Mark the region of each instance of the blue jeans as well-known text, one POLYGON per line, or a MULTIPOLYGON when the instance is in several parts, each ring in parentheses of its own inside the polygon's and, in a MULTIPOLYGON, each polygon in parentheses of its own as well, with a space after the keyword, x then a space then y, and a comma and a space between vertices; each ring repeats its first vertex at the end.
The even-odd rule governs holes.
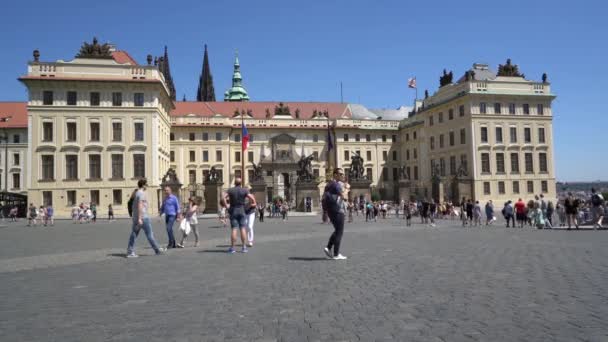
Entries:
POLYGON ((176 242, 174 236, 173 230, 173 226, 176 220, 176 215, 166 215, 166 227, 169 243, 168 241, 168 246, 171 247, 176 247, 176 242))
POLYGON ((132 231, 130 236, 129 241, 127 252, 128 254, 132 253, 134 249, 135 241, 141 229, 143 229, 148 240, 151 246, 157 254, 159 252, 159 248, 155 240, 153 235, 151 223, 149 218, 145 218, 147 219, 143 219, 143 225, 138 225, 137 221, 134 221, 132 225, 132 231))

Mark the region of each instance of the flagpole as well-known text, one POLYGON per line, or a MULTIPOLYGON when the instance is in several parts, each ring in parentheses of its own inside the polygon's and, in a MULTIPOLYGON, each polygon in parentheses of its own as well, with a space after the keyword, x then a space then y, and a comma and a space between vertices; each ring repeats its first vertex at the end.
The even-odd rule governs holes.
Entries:
POLYGON ((241 115, 242 122, 241 129, 241 175, 243 187, 245 184, 245 169, 244 140, 243 132, 244 122, 244 115, 242 112, 241 115))

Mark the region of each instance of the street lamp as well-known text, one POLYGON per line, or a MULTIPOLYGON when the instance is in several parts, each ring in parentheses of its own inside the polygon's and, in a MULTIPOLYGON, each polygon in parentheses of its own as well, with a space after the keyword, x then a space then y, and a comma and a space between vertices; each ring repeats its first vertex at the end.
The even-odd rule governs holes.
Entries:
MULTIPOLYGON (((5 160, 4 175, 4 193, 8 192, 7 182, 8 176, 8 140, 9 140, 7 131, 5 126, 3 130, 4 132, 4 136, 0 136, 0 140, 4 140, 5 146, 5 152, 4 156, 5 160)), ((12 117, 13 116, 10 116, 6 117, 0 118, 0 122, 8 122, 12 117)))

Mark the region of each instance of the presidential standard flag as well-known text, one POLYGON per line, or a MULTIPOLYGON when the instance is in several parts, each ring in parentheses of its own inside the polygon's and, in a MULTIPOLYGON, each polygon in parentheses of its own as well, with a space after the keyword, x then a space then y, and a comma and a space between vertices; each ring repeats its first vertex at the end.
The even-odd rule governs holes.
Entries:
POLYGON ((413 89, 417 88, 416 83, 416 79, 414 76, 413 78, 409 78, 408 81, 408 87, 411 88, 415 88, 413 89))
POLYGON ((249 146, 249 141, 250 137, 246 126, 244 122, 242 124, 242 150, 245 151, 249 146))

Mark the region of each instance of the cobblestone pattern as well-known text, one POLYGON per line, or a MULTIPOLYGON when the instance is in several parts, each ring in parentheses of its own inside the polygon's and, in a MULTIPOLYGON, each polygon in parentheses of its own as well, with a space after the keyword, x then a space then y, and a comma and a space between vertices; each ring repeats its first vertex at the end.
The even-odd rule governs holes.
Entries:
MULTIPOLYGON (((1 244, 7 244, 7 236, 24 245, 13 255, 0 255, 0 287, 4 295, 0 313, 0 329, 3 341, 123 341, 127 340, 170 341, 608 341, 608 329, 605 321, 608 316, 608 231, 547 231, 507 229, 501 227, 464 229, 444 221, 437 229, 420 226, 405 229, 395 219, 369 225, 359 222, 347 226, 342 250, 350 259, 343 262, 323 260, 322 250, 331 228, 316 223, 318 219, 302 218, 285 225, 277 221, 260 225, 257 230, 258 241, 248 254, 226 255, 226 230, 203 228, 204 245, 196 249, 172 250, 165 256, 152 256, 143 235, 137 240, 142 257, 128 260, 121 257, 127 237, 120 224, 97 227, 58 227, 52 232, 13 227, 0 229, 1 244), (40 236, 52 235, 69 249, 48 253, 40 236), (110 235, 97 241, 86 239, 86 232, 92 230, 110 235), (7 265, 20 262, 23 267, 11 269, 7 265), (65 261, 43 263, 52 258, 65 261), (35 255, 35 250, 43 250, 45 254, 35 255)), ((161 227, 154 227, 159 241, 167 241, 161 227)))

